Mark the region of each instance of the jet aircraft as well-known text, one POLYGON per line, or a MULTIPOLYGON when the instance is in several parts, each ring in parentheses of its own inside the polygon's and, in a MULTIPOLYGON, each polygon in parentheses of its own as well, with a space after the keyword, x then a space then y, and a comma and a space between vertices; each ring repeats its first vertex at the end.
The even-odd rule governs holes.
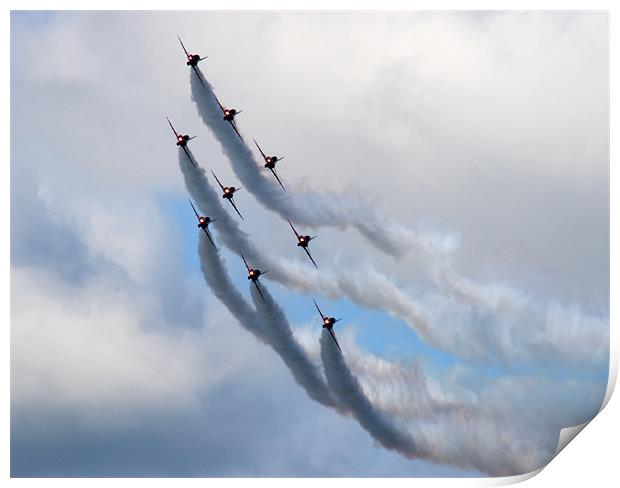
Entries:
POLYGON ((269 169, 273 174, 276 179, 284 191, 286 191, 275 170, 276 163, 284 159, 284 157, 268 156, 264 153, 259 145, 255 139, 254 141, 265 162, 264 167, 269 169))
POLYGON ((244 220, 243 217, 240 213, 235 204, 233 198, 235 192, 240 190, 242 187, 237 188, 233 186, 228 187, 223 185, 213 171, 211 171, 218 184, 223 192, 222 198, 227 199, 231 204, 242 220, 244 220))
POLYGON ((176 131, 168 117, 167 116, 167 120, 175 136, 176 140, 176 145, 182 147, 186 154, 188 158, 194 166, 197 166, 190 154, 187 148, 187 142, 195 138, 196 136, 189 137, 191 136, 181 134, 176 131))
POLYGON ((198 63, 203 60, 207 58, 207 56, 201 57, 197 54, 190 54, 186 49, 179 36, 178 38, 180 43, 187 58, 187 66, 191 66, 204 88, 205 84, 197 68, 198 63))
POLYGON ((260 276, 266 274, 268 271, 262 271, 256 268, 251 268, 248 264, 243 254, 240 254, 248 271, 248 275, 247 279, 252 281, 260 295, 264 302, 265 301, 264 297, 260 288, 257 281, 260 276))
POLYGON ((207 216, 200 216, 196 210, 196 209, 190 199, 189 202, 198 220, 198 228, 201 228, 205 233, 212 245, 216 248, 216 247, 208 229, 209 224, 210 224, 218 219, 212 219, 207 216))
POLYGON ((232 127, 235 131, 241 140, 243 141, 243 138, 239 132, 234 121, 236 116, 244 110, 237 110, 233 108, 225 108, 220 102, 214 92, 213 96, 221 110, 223 114, 223 119, 231 124, 232 127))
POLYGON ((297 246, 302 248, 306 253, 316 268, 319 269, 316 263, 312 257, 308 249, 309 242, 317 237, 317 236, 302 235, 298 233, 289 219, 287 219, 289 224, 296 236, 298 241, 297 246))
POLYGON ((334 333, 332 329, 336 322, 340 321, 342 319, 336 319, 332 317, 328 317, 324 316, 318 306, 317 302, 313 299, 315 306, 317 310, 321 316, 323 322, 322 327, 327 329, 331 335, 339 350, 342 351, 339 345, 334 333))

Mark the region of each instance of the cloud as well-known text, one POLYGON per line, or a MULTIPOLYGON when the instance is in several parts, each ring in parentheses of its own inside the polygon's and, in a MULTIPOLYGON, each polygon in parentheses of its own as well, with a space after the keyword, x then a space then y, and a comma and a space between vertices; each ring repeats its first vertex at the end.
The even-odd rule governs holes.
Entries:
POLYGON ((40 403, 84 409, 104 416, 109 409, 135 411, 195 404, 199 391, 218 378, 217 369, 209 368, 204 361, 202 348, 205 340, 200 331, 186 330, 177 335, 171 335, 157 323, 142 323, 145 317, 140 311, 148 309, 149 303, 108 282, 96 279, 87 284, 73 285, 61 282, 46 273, 26 268, 12 268, 12 403, 17 408, 40 403))

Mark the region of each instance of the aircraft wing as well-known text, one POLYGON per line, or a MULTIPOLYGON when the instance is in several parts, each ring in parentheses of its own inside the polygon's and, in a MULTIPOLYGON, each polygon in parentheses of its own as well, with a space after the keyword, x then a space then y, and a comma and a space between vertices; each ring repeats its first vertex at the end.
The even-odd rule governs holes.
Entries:
POLYGON ((291 227, 297 238, 301 237, 300 236, 294 227, 290 220, 291 219, 287 219, 288 222, 291 227))
POLYGON ((192 164, 196 167, 198 167, 197 166, 190 154, 186 147, 183 147, 183 149, 185 152, 188 158, 192 164))
POLYGON ((206 88, 205 84, 199 71, 198 70, 197 66, 192 66, 193 69, 197 77, 201 83, 204 89, 205 88, 206 88))
POLYGON ((328 329, 328 330, 334 341, 340 351, 341 353, 342 351, 342 350, 335 336, 335 335, 331 329, 328 329))
POLYGON ((257 282, 255 281, 253 282, 256 287, 256 288, 260 295, 264 302, 265 300, 265 299, 259 286, 257 282))
POLYGON ((223 114, 225 110, 225 109, 213 91, 212 94, 222 112, 223 114))
POLYGON ((189 202, 198 220, 199 218, 200 220, 200 217, 195 208, 192 202, 188 199, 189 202))
POLYGON ((207 237, 213 246, 213 247, 217 249, 211 236, 210 235, 209 231, 205 228, 203 228, 204 231, 207 237))
POLYGON ((231 199, 230 197, 229 201, 235 210, 242 220, 244 220, 243 216, 240 213, 235 204, 232 197, 231 199))
POLYGON ((241 140, 244 141, 243 138, 239 132, 234 121, 229 121, 231 125, 241 140))
POLYGON ((241 256, 248 271, 249 274, 251 268, 249 266, 243 254, 241 252, 241 256))
POLYGON ((306 253, 314 265, 317 270, 319 268, 313 259, 310 253, 306 247, 303 248, 306 253))
POLYGON ((272 167, 271 170, 271 171, 280 185, 285 192, 286 190, 279 178, 276 172, 272 167))
POLYGON ((178 139, 179 135, 174 128, 171 122, 168 117, 166 117, 169 124, 176 138, 178 139))
POLYGON ((180 43, 189 61, 190 58, 190 55, 186 49, 179 36, 177 36, 180 43))
POLYGON ((213 171, 211 171, 216 181, 222 190, 223 191, 224 191, 224 187, 213 171))
POLYGON ((313 301, 317 310, 319 313, 322 319, 325 320, 325 316, 323 315, 318 306, 318 305, 314 299, 313 300, 313 301))
POLYGON ((262 157, 266 160, 266 156, 255 139, 253 139, 262 157))

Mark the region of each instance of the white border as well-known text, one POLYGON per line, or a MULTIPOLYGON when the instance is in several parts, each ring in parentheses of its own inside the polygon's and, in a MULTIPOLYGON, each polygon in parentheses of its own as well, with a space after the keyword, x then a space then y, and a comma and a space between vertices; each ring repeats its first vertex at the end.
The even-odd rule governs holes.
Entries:
MULTIPOLYGON (((618 432, 619 404, 617 398, 609 402, 617 378, 618 352, 617 314, 612 300, 611 305, 611 345, 610 380, 605 401, 607 406, 580 435, 580 439, 573 443, 536 476, 528 480, 529 484, 540 483, 569 486, 586 483, 607 486, 617 485, 620 477, 615 465, 617 456, 613 447, 612 433, 618 432)), ((343 0, 296 1, 294 10, 610 10, 610 87, 618 86, 617 63, 615 61, 619 8, 613 8, 611 1, 592 0, 587 2, 566 0, 562 2, 523 0, 501 2, 501 9, 497 2, 487 1, 460 2, 452 0, 421 1, 385 0, 380 2, 343 0)), ((4 477, 9 477, 10 427, 9 386, 10 348, 9 325, 10 315, 10 243, 8 234, 10 214, 10 113, 6 109, 2 122, 2 137, 5 156, 3 170, 4 195, 1 211, 5 231, 0 242, 3 257, 2 266, 3 275, 2 304, 6 319, 2 327, 4 351, 2 364, 3 392, 1 432, 5 440, 2 446, 0 465, 4 477)), ((181 2, 108 0, 89 2, 89 9, 119 9, 202 10, 206 6, 204 1, 192 0, 181 2)), ((476 486, 503 485, 517 482, 530 477, 526 475, 519 477, 471 480, 457 479, 385 479, 380 482, 392 485, 452 486, 457 485, 476 486)), ((291 4, 283 1, 269 0, 261 2, 260 7, 247 0, 215 0, 208 3, 209 10, 290 10, 291 4)), ((21 10, 54 9, 84 9, 84 3, 73 0, 50 2, 8 0, 8 9, 21 10)), ((11 483, 26 486, 37 484, 56 486, 71 484, 108 486, 110 479, 11 479, 11 483)), ((610 151, 611 163, 611 222, 618 222, 618 195, 612 190, 618 187, 616 139, 612 138, 610 151)), ((617 226, 611 226, 611 297, 618 296, 618 263, 612 250, 619 248, 617 226)), ((4 35, 3 66, 9 65, 10 49, 10 10, 6 10, 1 24, 4 35)), ((341 486, 351 483, 363 486, 375 485, 375 479, 359 479, 321 480, 320 484, 341 486)), ((291 481, 284 479, 253 479, 242 481, 258 486, 288 486, 291 481)), ((613 136, 618 112, 618 102, 612 89, 610 96, 611 108, 610 132, 613 136)), ((208 479, 211 486, 235 486, 240 480, 233 479, 208 479)), ((180 480, 164 479, 149 479, 148 484, 155 486, 169 486, 178 484, 180 480)), ((9 76, 3 76, 5 108, 10 106, 9 76)), ((313 486, 319 481, 315 479, 296 479, 294 484, 313 486)), ((205 479, 183 479, 183 483, 204 485, 205 479)), ((114 479, 114 484, 131 484, 138 480, 128 479, 114 479)))

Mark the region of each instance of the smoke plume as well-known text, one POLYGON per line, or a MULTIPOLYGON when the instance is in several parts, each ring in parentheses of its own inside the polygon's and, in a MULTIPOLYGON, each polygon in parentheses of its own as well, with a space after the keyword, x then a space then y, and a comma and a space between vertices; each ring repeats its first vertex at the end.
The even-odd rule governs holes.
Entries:
MULTIPOLYGON (((422 258, 437 290, 428 291, 411 290, 367 265, 335 270, 323 265, 320 271, 261 252, 223 207, 221 199, 211 188, 202 169, 189 166, 180 152, 180 163, 188 190, 202 211, 220 220, 213 226, 224 244, 235 253, 244 252, 252 266, 270 270, 269 278, 297 291, 319 293, 334 298, 346 298, 361 306, 385 311, 407 323, 423 341, 438 349, 469 360, 500 364, 508 369, 525 364, 555 368, 576 367, 599 368, 606 364, 609 344, 608 318, 584 315, 578 308, 540 301, 510 287, 494 283, 479 284, 457 274, 450 259, 456 240, 431 233, 417 232, 395 223, 385 223, 362 198, 296 188, 288 181, 286 193, 225 120, 214 97, 213 88, 202 74, 204 85, 190 69, 192 97, 200 117, 214 135, 240 181, 264 207, 305 227, 354 228, 382 252, 402 258, 410 250, 422 258)), ((350 413, 379 444, 406 457, 478 470, 495 476, 521 474, 541 467, 553 456, 560 429, 592 418, 600 407, 601 385, 574 380, 557 381, 515 375, 492 379, 461 377, 465 368, 454 368, 439 377, 431 375, 418 363, 407 365, 392 363, 360 351, 350 340, 346 345, 347 362, 326 331, 321 332, 320 346, 295 339, 283 309, 275 302, 266 287, 262 287, 264 300, 251 285, 255 311, 235 292, 222 293, 218 286, 232 287, 228 279, 212 285, 217 296, 245 320, 252 319, 252 329, 280 355, 309 396, 327 406, 350 413), (316 360, 321 358, 328 384, 317 370, 316 360)), ((201 262, 218 255, 211 250, 203 257, 206 240, 201 241, 201 262)), ((219 282, 217 263, 210 263, 215 270, 213 280, 219 282)))
POLYGON ((424 454, 418 447, 412 438, 397 428, 380 412, 376 410, 364 394, 359 384, 348 368, 340 351, 327 330, 323 329, 320 340, 321 346, 321 356, 330 388, 334 391, 341 403, 348 408, 359 423, 373 438, 385 448, 396 451, 412 460, 424 454))
POLYGON ((608 321, 604 318, 583 315, 578 309, 552 304, 540 304, 507 288, 496 285, 475 285, 445 268, 438 276, 439 287, 444 293, 428 292, 413 300, 403 286, 372 268, 365 266, 341 269, 336 273, 324 267, 319 270, 264 253, 255 245, 247 234, 240 229, 238 220, 224 207, 222 198, 209 184, 204 169, 192 166, 183 150, 179 148, 179 163, 189 194, 203 213, 219 220, 212 227, 226 247, 238 254, 244 254, 252 266, 270 270, 267 278, 304 293, 314 292, 334 298, 346 298, 363 307, 385 311, 409 325, 423 341, 435 347, 466 359, 501 364, 508 367, 516 363, 547 365, 557 362, 595 368, 605 364, 608 352, 608 321))
POLYGON ((292 187, 292 191, 283 191, 271 173, 263 168, 263 163, 259 163, 246 143, 240 139, 227 121, 223 120, 221 110, 215 98, 212 86, 201 71, 202 82, 191 69, 190 78, 193 99, 196 105, 199 115, 221 145, 222 150, 229 160, 235 173, 247 190, 254 194, 258 201, 268 209, 303 226, 315 228, 322 227, 335 227, 340 229, 355 228, 371 243, 385 253, 396 256, 401 256, 411 251, 427 256, 439 252, 448 252, 453 244, 452 240, 430 233, 419 233, 395 223, 386 223, 386 218, 380 218, 366 202, 356 196, 304 190, 292 187))
POLYGON ((345 411, 328 387, 320 372, 319 366, 310 360, 307 354, 297 342, 292 332, 287 318, 283 310, 273 299, 266 286, 261 285, 262 298, 255 286, 251 284, 250 289, 253 300, 264 328, 265 335, 269 343, 290 369, 295 379, 307 392, 309 396, 323 405, 345 411))

